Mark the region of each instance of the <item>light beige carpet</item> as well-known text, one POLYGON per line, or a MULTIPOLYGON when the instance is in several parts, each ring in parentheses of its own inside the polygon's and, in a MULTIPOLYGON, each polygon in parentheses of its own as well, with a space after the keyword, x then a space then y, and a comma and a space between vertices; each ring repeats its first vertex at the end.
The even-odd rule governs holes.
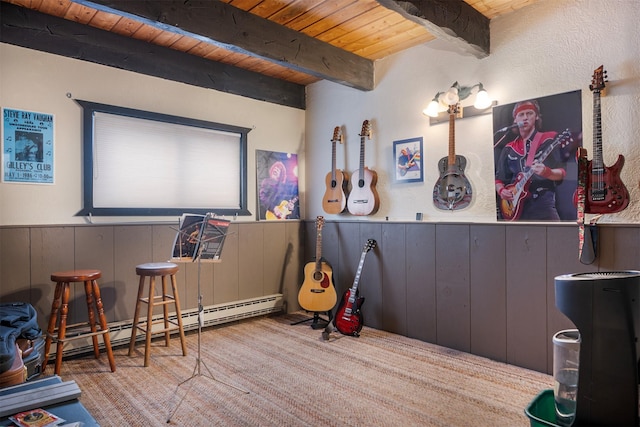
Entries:
POLYGON ((128 357, 126 348, 115 349, 117 372, 111 373, 104 353, 98 361, 90 356, 63 361, 62 380, 76 380, 82 391, 81 401, 102 426, 157 426, 168 425, 189 426, 474 426, 510 427, 531 425, 523 410, 542 389, 553 387, 551 376, 366 327, 359 338, 332 333, 329 340, 322 339, 322 330, 313 330, 308 323, 296 325, 290 323, 307 317, 303 312, 291 315, 262 317, 204 330, 201 336, 201 364, 197 363, 198 334, 188 333, 188 356, 182 357, 178 336, 173 337, 168 348, 160 340, 152 343, 150 367, 143 368, 143 343, 137 343, 135 356, 128 357), (210 378, 209 371, 218 379, 248 391, 248 394, 210 378))

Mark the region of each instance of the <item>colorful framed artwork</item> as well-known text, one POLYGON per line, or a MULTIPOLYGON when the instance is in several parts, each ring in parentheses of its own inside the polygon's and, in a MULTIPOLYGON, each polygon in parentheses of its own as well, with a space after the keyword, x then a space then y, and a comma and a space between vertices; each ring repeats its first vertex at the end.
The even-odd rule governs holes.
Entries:
POLYGON ((393 142, 393 150, 395 175, 395 181, 398 183, 423 182, 423 162, 421 156, 423 145, 423 137, 412 138, 393 142))
POLYGON ((9 183, 54 184, 54 116, 51 114, 6 108, 2 108, 3 123, 2 182, 9 183))
POLYGON ((577 211, 574 199, 577 187, 577 173, 576 150, 582 143, 582 95, 580 90, 524 100, 494 107, 493 111, 494 149, 494 169, 496 180, 496 202, 497 220, 502 221, 576 221, 577 211))
POLYGON ((300 219, 300 213, 298 187, 298 171, 297 154, 276 152, 260 150, 256 150, 257 179, 258 195, 258 220, 273 220, 300 219))

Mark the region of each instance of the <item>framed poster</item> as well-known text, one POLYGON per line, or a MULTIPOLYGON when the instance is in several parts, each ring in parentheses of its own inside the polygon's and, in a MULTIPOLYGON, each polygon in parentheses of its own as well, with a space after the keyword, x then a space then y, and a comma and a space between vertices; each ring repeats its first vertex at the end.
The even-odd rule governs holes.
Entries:
POLYGON ((395 170, 395 181, 398 183, 423 182, 423 164, 421 154, 423 147, 423 137, 414 138, 396 141, 393 142, 393 151, 395 170))
POLYGON ((575 221, 577 216, 576 206, 573 201, 577 186, 577 173, 576 150, 582 143, 582 119, 581 90, 530 99, 494 107, 493 111, 495 191, 497 219, 504 221, 575 221))
POLYGON ((258 220, 273 220, 300 219, 298 184, 298 169, 297 154, 256 150, 258 201, 258 220))
POLYGON ((3 122, 2 183, 21 183, 54 184, 54 116, 50 114, 13 109, 2 108, 3 122))

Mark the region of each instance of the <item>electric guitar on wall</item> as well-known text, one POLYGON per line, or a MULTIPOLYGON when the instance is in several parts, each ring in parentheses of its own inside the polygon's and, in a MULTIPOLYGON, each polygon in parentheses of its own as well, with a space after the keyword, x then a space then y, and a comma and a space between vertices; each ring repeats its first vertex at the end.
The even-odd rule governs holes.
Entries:
POLYGON ((352 215, 363 216, 370 215, 376 213, 379 207, 379 200, 376 188, 377 177, 377 173, 365 166, 365 138, 371 138, 371 130, 369 120, 363 122, 360 138, 360 168, 352 174, 351 179, 352 188, 347 203, 348 210, 352 215))
MULTIPOLYGON (((513 193, 513 200, 502 199, 500 202, 500 209, 503 219, 511 221, 516 220, 521 216, 524 202, 530 195, 528 190, 533 174, 533 170, 529 167, 522 172, 519 172, 514 182, 504 187, 513 193)), ((573 141, 571 133, 568 128, 555 137, 553 141, 543 150, 537 153, 534 158, 534 161, 543 162, 558 146, 565 147, 573 141)))
POLYGON ((624 156, 620 154, 615 165, 608 167, 603 164, 602 145, 601 104, 601 92, 605 87, 605 72, 602 65, 594 71, 590 88, 593 93, 593 159, 588 162, 587 193, 585 204, 585 212, 595 214, 615 213, 623 210, 629 205, 629 192, 619 176, 625 160, 624 156))
POLYGON ((330 214, 338 214, 344 211, 346 207, 346 202, 347 198, 345 192, 348 180, 347 174, 343 171, 336 168, 336 141, 342 143, 342 135, 340 126, 335 126, 332 141, 332 166, 331 171, 326 176, 326 188, 322 203, 324 211, 330 214))
POLYGON ((363 317, 361 311, 361 307, 364 302, 364 297, 359 296, 358 286, 366 254, 372 249, 376 247, 377 243, 374 239, 368 239, 363 249, 360 260, 352 287, 346 291, 338 307, 334 321, 335 326, 338 331, 345 335, 358 336, 363 326, 363 317))
POLYGON ((324 225, 324 217, 318 216, 316 220, 316 253, 315 262, 310 262, 305 265, 304 270, 304 280, 298 295, 298 301, 300 305, 304 310, 312 312, 326 312, 332 310, 337 301, 337 294, 333 282, 332 269, 326 262, 322 260, 322 229, 324 225))
POLYGON ((434 187, 433 194, 433 200, 434 204, 438 209, 447 210, 453 210, 462 209, 468 206, 472 199, 472 189, 470 183, 463 173, 467 162, 466 157, 455 154, 455 116, 459 110, 459 104, 449 105, 448 111, 449 115, 449 149, 448 156, 440 159, 438 163, 440 176, 434 187))

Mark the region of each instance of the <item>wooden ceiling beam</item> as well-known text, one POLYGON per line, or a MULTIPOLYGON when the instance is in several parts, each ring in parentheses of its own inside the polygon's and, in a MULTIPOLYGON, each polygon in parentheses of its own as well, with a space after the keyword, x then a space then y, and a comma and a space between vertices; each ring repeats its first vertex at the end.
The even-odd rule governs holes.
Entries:
POLYGON ((273 22, 219 1, 201 0, 95 0, 91 2, 86 0, 73 0, 79 3, 105 11, 144 21, 148 24, 158 26, 164 30, 191 36, 220 46, 226 49, 267 60, 319 78, 367 91, 374 89, 374 62, 273 22))
POLYGON ((463 52, 469 53, 479 58, 487 57, 490 52, 490 20, 464 1, 460 0, 409 0, 405 1, 395 0, 376 0, 382 5, 401 14, 405 17, 423 26, 430 32, 439 39, 445 40, 463 52))
POLYGON ((188 84, 305 110, 305 86, 270 77, 230 65, 217 62, 161 46, 42 13, 4 2, 0 2, 0 42, 46 52, 188 84))

